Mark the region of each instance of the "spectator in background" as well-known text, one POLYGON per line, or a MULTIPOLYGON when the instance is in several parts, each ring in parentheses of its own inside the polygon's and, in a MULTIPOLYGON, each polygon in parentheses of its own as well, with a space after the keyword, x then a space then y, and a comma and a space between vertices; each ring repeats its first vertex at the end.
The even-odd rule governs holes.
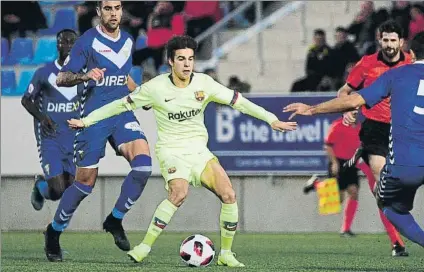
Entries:
POLYGON ((321 29, 316 29, 314 32, 313 41, 314 41, 313 45, 309 48, 306 63, 306 77, 298 80, 292 85, 291 92, 316 91, 319 84, 324 76, 328 76, 331 75, 330 70, 330 54, 331 50, 326 41, 326 36, 325 32, 321 29))
POLYGON ((132 35, 135 40, 139 36, 140 30, 147 31, 147 23, 149 14, 152 13, 156 2, 152 1, 124 1, 123 4, 124 12, 121 25, 124 29, 132 35))
POLYGON ((93 18, 97 16, 96 9, 96 2, 94 1, 87 1, 77 6, 76 7, 77 14, 78 18, 78 29, 81 36, 84 32, 93 27, 93 26, 92 22, 93 18))
POLYGON ((185 29, 184 20, 182 14, 173 14, 173 5, 167 1, 161 1, 156 4, 153 11, 149 16, 147 26, 147 48, 142 49, 134 52, 133 57, 133 65, 140 65, 148 58, 153 57, 156 69, 157 71, 163 62, 165 46, 170 39, 175 35, 181 35, 185 33, 185 29))
POLYGON ((249 93, 251 88, 251 86, 249 83, 241 81, 237 76, 234 75, 229 78, 228 86, 226 86, 230 89, 238 91, 240 93, 249 93))
POLYGON ((153 78, 154 76, 154 75, 147 71, 143 71, 142 76, 142 84, 143 84, 147 82, 153 78))
POLYGON ((210 76, 216 81, 220 83, 219 79, 218 81, 218 76, 216 70, 212 68, 208 68, 204 70, 204 73, 210 76))
POLYGON ((360 10, 357 15, 356 15, 354 20, 348 28, 348 33, 354 35, 356 44, 359 40, 360 35, 368 18, 374 13, 374 5, 373 1, 362 1, 360 6, 360 10))
MULTIPOLYGON (((187 27, 187 35, 194 38, 196 37, 210 27, 215 23, 221 19, 221 12, 219 4, 219 1, 186 1, 184 9, 184 16, 187 27)), ((201 51, 202 44, 198 44, 198 51, 201 51)))
POLYGON ((411 20, 409 26, 409 35, 408 40, 412 40, 418 32, 424 31, 424 7, 418 4, 413 4, 410 10, 410 12, 411 20))
POLYGON ((409 24, 411 19, 410 12, 410 5, 408 1, 393 1, 392 4, 392 8, 390 13, 390 17, 400 25, 404 31, 403 39, 407 39, 409 35, 409 24))
POLYGON ((26 37, 26 31, 30 31, 35 32, 40 29, 47 28, 46 18, 44 16, 38 2, 34 1, 2 1, 1 6, 1 14, 2 18, 1 33, 2 37, 4 37, 10 40, 13 33, 17 32, 20 37, 26 37))
POLYGON ((330 54, 330 60, 331 76, 334 82, 335 89, 339 89, 345 82, 343 78, 346 68, 347 64, 352 62, 356 63, 360 58, 360 57, 354 45, 347 38, 348 33, 346 29, 342 27, 337 27, 335 31, 335 39, 336 43, 330 54))
POLYGON ((362 48, 361 47, 359 53, 361 56, 366 55, 370 55, 376 53, 380 48, 380 42, 379 44, 380 34, 379 29, 377 28, 375 33, 375 37, 374 41, 370 41, 364 44, 362 48))

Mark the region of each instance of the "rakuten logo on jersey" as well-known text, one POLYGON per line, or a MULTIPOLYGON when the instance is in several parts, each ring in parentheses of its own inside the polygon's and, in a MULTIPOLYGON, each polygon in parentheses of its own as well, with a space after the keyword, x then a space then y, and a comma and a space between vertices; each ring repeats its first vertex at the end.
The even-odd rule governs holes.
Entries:
POLYGON ((79 106, 79 102, 73 103, 75 102, 63 103, 55 103, 49 102, 47 105, 47 112, 55 112, 59 113, 64 112, 62 113, 69 112, 73 112, 77 110, 79 106))
POLYGON ((187 120, 194 117, 200 113, 201 111, 201 109, 192 109, 191 111, 187 111, 183 112, 181 111, 178 113, 168 113, 168 119, 171 120, 176 120, 180 122, 187 120))
POLYGON ((101 81, 96 81, 96 86, 123 86, 127 84, 127 76, 125 75, 121 75, 117 76, 107 76, 100 80, 101 81))

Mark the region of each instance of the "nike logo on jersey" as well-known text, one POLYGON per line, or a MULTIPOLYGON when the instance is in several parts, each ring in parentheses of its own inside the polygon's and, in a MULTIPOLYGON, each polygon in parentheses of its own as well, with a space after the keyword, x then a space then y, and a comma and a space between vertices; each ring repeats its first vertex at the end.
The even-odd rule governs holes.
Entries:
POLYGON ((48 82, 59 92, 69 101, 71 101, 77 94, 78 86, 76 85, 72 87, 58 87, 56 84, 57 75, 56 75, 53 73, 51 73, 48 78, 48 82))
POLYGON ((172 98, 170 99, 165 99, 165 102, 168 102, 173 100, 177 98, 172 98))
POLYGON ((131 51, 133 44, 132 39, 128 38, 125 43, 122 47, 117 53, 114 51, 112 49, 95 38, 93 41, 92 46, 93 49, 104 57, 111 61, 113 63, 120 69, 126 64, 129 59, 131 55, 131 51))

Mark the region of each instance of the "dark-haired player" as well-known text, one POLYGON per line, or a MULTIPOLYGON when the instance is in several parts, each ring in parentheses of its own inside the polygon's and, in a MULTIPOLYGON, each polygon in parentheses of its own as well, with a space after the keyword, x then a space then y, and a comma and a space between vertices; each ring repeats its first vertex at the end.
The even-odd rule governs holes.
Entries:
POLYGON ((41 210, 44 204, 45 199, 55 201, 60 199, 65 189, 73 183, 75 174, 75 167, 73 161, 73 143, 75 135, 75 131, 68 128, 66 120, 70 118, 78 116, 78 87, 82 88, 84 86, 62 87, 56 86, 56 78, 77 38, 76 32, 70 29, 65 29, 57 33, 57 43, 58 59, 51 63, 47 64, 36 71, 22 99, 22 104, 25 108, 34 118, 34 130, 38 148, 40 161, 44 175, 37 175, 34 187, 31 196, 31 202, 35 210, 41 210))
MULTIPOLYGON (((404 42, 402 34, 402 29, 395 21, 387 21, 379 27, 381 50, 374 54, 365 56, 356 64, 350 73, 345 84, 339 91, 339 96, 345 96, 364 87, 368 87, 381 75, 390 69, 411 63, 411 56, 401 50, 404 42)), ((373 190, 376 180, 378 180, 382 169, 385 163, 385 159, 388 153, 390 123, 391 119, 390 106, 390 98, 387 98, 370 108, 365 106, 362 107, 362 112, 365 117, 360 133, 361 147, 349 163, 351 167, 355 165, 357 159, 362 156, 364 160, 370 167, 374 175, 374 179, 368 179, 371 190, 373 190)), ((384 225, 392 244, 392 256, 409 256, 405 249, 405 245, 397 231, 380 210, 380 217, 384 225)), ((345 113, 344 117, 345 123, 354 123, 356 116, 356 111, 345 113)))
POLYGON ((190 184, 197 187, 202 186, 213 192, 221 201, 220 225, 221 229, 221 251, 218 258, 218 264, 233 267, 243 267, 244 265, 236 259, 231 249, 238 222, 238 209, 235 192, 229 178, 217 159, 207 148, 208 135, 204 122, 204 110, 209 102, 215 102, 232 106, 242 112, 267 122, 271 128, 279 131, 292 130, 296 129, 296 123, 292 122, 287 123, 279 121, 276 116, 246 99, 241 94, 218 83, 208 75, 193 72, 195 51, 198 43, 192 38, 187 36, 176 36, 167 43, 168 62, 171 67, 171 73, 163 74, 152 79, 125 98, 117 100, 95 111, 80 120, 70 120, 70 127, 89 129, 96 126, 102 120, 118 114, 147 106, 152 107, 158 126, 158 140, 155 151, 159 161, 162 174, 165 180, 165 187, 168 191, 168 196, 156 209, 146 235, 141 244, 127 253, 135 262, 142 262, 148 255, 153 244, 186 198, 190 184))
MULTIPOLYGON (((68 225, 71 218, 81 201, 91 193, 96 181, 99 161, 105 154, 106 145, 108 140, 120 155, 124 156, 131 166, 131 170, 122 185, 120 194, 114 208, 103 223, 103 228, 112 234, 116 245, 122 250, 126 251, 131 248, 122 225, 122 221, 125 215, 141 195, 151 174, 151 160, 149 148, 146 138, 133 112, 126 112, 101 122, 89 128, 77 131, 74 144, 74 159, 77 167, 75 181, 64 193, 57 209, 52 223, 48 225, 45 234, 45 250, 47 258, 51 261, 62 261, 62 256, 59 240, 60 235, 68 225)), ((120 29, 120 25, 123 9, 121 1, 98 1, 97 12, 100 19, 99 25, 85 32, 76 42, 57 79, 57 85, 62 86, 72 86, 83 83, 86 87, 81 95, 80 104, 80 117, 84 117, 96 109, 117 99, 125 97, 137 87, 129 75, 132 64, 132 54, 134 46, 134 41, 130 34, 120 29)))

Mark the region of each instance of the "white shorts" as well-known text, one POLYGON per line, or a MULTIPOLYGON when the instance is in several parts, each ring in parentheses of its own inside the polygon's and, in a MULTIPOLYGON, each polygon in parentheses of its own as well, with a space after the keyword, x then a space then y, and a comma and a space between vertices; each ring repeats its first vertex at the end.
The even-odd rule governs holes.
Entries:
POLYGON ((165 180, 165 187, 168 191, 168 182, 173 179, 184 179, 188 181, 192 186, 197 187, 201 187, 201 176, 208 162, 213 159, 217 159, 206 147, 204 150, 192 153, 187 153, 187 150, 173 149, 161 150, 157 152, 157 157, 159 162, 162 175, 165 180))

